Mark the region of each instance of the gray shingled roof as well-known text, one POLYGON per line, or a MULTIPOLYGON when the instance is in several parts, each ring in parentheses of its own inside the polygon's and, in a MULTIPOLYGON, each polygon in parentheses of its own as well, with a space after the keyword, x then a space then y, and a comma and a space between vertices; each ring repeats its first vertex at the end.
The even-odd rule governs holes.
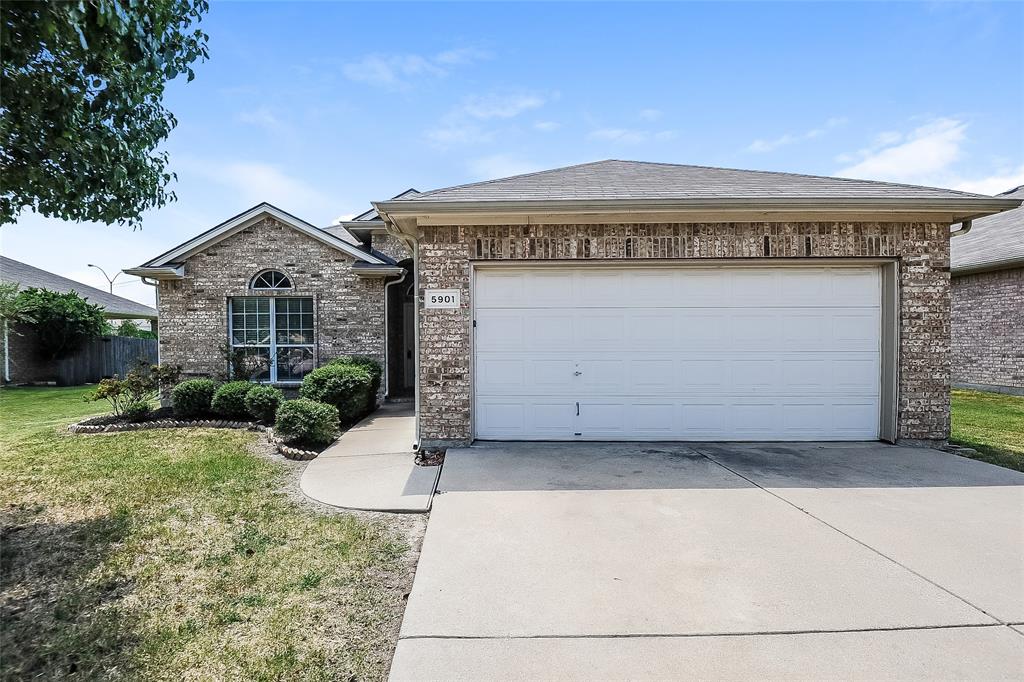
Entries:
POLYGON ((32 288, 41 288, 62 293, 74 291, 92 303, 103 307, 108 317, 115 317, 145 319, 153 319, 157 317, 157 311, 152 307, 130 300, 6 257, 0 256, 0 281, 17 283, 21 289, 32 288))
POLYGON ((881 182, 762 171, 740 170, 675 164, 613 160, 604 160, 534 173, 434 190, 402 197, 384 204, 424 204, 430 202, 445 202, 617 200, 710 200, 733 199, 907 199, 915 200, 992 199, 981 195, 944 189, 881 182))
MULTIPOLYGON (((951 241, 951 267, 953 271, 977 271, 996 268, 1017 262, 1024 266, 1024 206, 997 214, 975 220, 971 230, 965 235, 954 237, 951 241)), ((1003 198, 1024 199, 1024 185, 996 196, 1003 198)))

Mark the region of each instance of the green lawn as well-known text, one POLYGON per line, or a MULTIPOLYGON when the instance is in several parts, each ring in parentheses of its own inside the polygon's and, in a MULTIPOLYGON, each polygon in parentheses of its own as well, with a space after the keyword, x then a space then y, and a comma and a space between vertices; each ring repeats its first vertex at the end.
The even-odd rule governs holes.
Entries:
POLYGON ((974 391, 952 390, 952 442, 978 450, 979 455, 974 458, 1024 472, 1024 397, 974 391))
POLYGON ((386 675, 409 578, 406 542, 395 526, 364 521, 350 515, 326 515, 297 504, 280 491, 286 468, 268 457, 249 451, 256 434, 224 430, 160 430, 114 434, 72 435, 65 424, 102 410, 102 404, 82 402, 83 388, 20 388, 0 390, 0 571, 0 679, 39 679, 272 680, 383 679, 386 675))

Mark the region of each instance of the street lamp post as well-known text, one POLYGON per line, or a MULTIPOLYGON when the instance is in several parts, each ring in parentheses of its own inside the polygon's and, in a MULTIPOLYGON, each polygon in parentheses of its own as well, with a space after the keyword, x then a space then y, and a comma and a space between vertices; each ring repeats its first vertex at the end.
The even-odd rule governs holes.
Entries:
POLYGON ((112 279, 107 274, 104 269, 97 265, 93 264, 87 264, 89 267, 98 269, 103 275, 107 279, 109 286, 109 292, 113 295, 113 287, 114 283, 119 276, 122 272, 118 271, 112 279))

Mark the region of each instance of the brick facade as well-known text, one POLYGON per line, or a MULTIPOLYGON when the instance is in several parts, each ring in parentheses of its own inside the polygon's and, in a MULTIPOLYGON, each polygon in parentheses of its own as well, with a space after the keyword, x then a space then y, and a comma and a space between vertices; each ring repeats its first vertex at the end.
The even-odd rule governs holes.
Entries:
POLYGON ((952 332, 951 356, 952 362, 952 380, 954 384, 993 388, 1024 394, 1024 268, 1012 269, 956 276, 952 280, 951 328, 952 332))
POLYGON ((375 250, 381 252, 397 261, 401 261, 413 257, 410 251, 403 241, 392 235, 383 232, 373 233, 371 240, 371 247, 375 250))
POLYGON ((901 289, 898 424, 898 437, 907 440, 946 440, 949 432, 949 386, 950 293, 948 225, 933 223, 879 223, 811 222, 803 223, 759 223, 559 225, 423 227, 419 247, 420 289, 462 288, 461 309, 420 309, 420 444, 464 443, 471 440, 471 263, 475 260, 618 260, 739 258, 898 257, 901 289))
POLYGON ((301 296, 314 297, 315 361, 318 365, 340 355, 356 354, 374 357, 383 362, 384 346, 384 279, 362 279, 352 273, 353 258, 268 217, 184 260, 184 280, 162 281, 159 288, 160 334, 160 355, 162 363, 181 364, 189 375, 214 375, 225 372, 227 362, 221 349, 228 339, 228 298, 239 296, 301 296), (280 270, 291 278, 293 290, 278 292, 254 292, 247 287, 254 274, 266 269, 280 270))

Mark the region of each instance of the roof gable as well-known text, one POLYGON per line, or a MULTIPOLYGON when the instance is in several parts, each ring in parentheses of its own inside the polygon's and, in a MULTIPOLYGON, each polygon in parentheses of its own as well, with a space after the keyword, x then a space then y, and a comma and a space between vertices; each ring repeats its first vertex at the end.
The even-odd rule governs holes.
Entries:
POLYGON ((265 217, 271 217, 296 230, 331 247, 348 254, 357 260, 373 264, 380 264, 384 262, 377 257, 364 251, 338 236, 330 233, 300 219, 268 203, 264 202, 228 220, 147 262, 142 267, 132 269, 133 273, 138 274, 147 269, 172 267, 189 257, 250 226, 265 217))

